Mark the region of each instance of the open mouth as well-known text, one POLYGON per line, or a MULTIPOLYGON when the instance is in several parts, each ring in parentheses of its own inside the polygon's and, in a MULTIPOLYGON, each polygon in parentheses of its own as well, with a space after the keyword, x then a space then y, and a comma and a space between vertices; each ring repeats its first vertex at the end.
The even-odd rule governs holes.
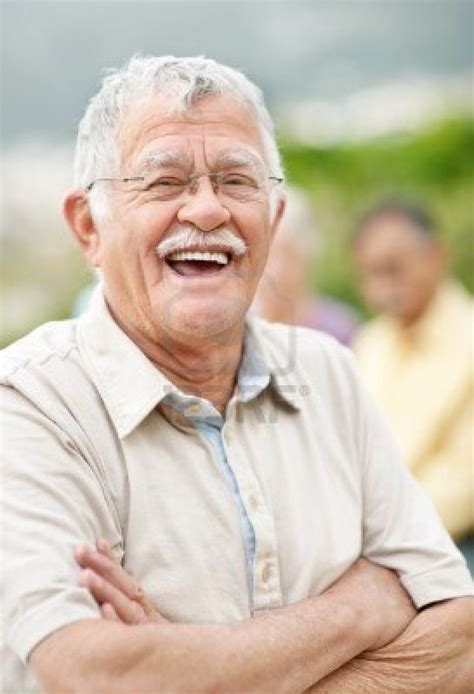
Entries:
POLYGON ((171 269, 179 275, 188 277, 207 276, 221 272, 231 263, 232 257, 229 252, 219 251, 204 251, 184 250, 174 252, 165 257, 165 261, 171 269))

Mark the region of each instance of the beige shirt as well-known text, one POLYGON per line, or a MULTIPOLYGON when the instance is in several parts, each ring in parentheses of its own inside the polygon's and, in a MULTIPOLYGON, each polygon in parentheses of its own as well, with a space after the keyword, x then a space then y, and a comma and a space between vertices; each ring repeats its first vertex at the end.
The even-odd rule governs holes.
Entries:
POLYGON ((363 377, 386 417, 410 470, 433 502, 447 528, 453 536, 460 537, 474 531, 474 371, 473 367, 474 315, 472 298, 460 285, 451 280, 443 283, 421 318, 406 329, 388 316, 381 316, 362 328, 355 343, 355 351, 363 377))
POLYGON ((361 554, 397 571, 417 606, 470 593, 471 581, 463 559, 451 542, 426 498, 406 473, 391 438, 355 376, 349 353, 332 339, 310 330, 255 321, 248 324, 246 347, 251 343, 272 376, 266 386, 238 388, 228 405, 222 435, 224 448, 256 537, 252 596, 249 592, 240 514, 211 447, 185 414, 179 415, 162 402, 173 387, 117 326, 98 291, 89 312, 78 320, 47 324, 5 350, 2 358, 3 406, 3 514, 5 675, 4 692, 26 692, 27 656, 39 641, 60 627, 80 619, 99 617, 97 607, 87 591, 77 585, 79 571, 72 556, 75 545, 105 536, 128 571, 133 573, 163 615, 180 622, 236 622, 320 593, 345 572, 361 554))

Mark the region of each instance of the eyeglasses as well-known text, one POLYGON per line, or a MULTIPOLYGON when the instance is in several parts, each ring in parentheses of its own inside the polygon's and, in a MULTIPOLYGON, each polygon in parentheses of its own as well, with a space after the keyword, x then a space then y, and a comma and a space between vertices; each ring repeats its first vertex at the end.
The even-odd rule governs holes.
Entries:
POLYGON ((217 173, 195 173, 184 179, 177 177, 152 175, 121 178, 99 178, 94 180, 84 189, 89 193, 95 184, 99 182, 115 182, 135 184, 133 188, 150 199, 161 201, 170 201, 179 199, 186 192, 193 194, 197 192, 199 179, 203 177, 209 178, 215 194, 219 194, 226 198, 244 202, 259 199, 265 191, 266 180, 278 184, 283 183, 283 178, 272 176, 265 177, 262 182, 246 174, 225 172, 217 173))

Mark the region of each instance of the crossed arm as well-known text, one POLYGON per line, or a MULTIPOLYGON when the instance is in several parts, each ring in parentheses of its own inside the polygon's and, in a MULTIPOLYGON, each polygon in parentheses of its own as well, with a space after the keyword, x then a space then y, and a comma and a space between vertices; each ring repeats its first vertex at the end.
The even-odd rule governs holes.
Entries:
POLYGON ((459 598, 432 606, 418 614, 403 633, 391 643, 380 649, 362 654, 309 689, 307 694, 399 694, 471 694, 474 690, 474 610, 472 598, 459 598))
POLYGON ((322 595, 237 625, 199 625, 171 624, 161 616, 131 578, 113 562, 105 546, 97 551, 84 548, 76 556, 86 570, 80 579, 100 605, 104 619, 80 622, 61 629, 46 639, 33 652, 32 661, 45 691, 130 692, 257 692, 331 694, 417 692, 468 694, 472 673, 468 669, 473 607, 469 599, 458 599, 426 610, 417 616, 414 609, 393 573, 364 560, 357 562, 347 574, 322 595))

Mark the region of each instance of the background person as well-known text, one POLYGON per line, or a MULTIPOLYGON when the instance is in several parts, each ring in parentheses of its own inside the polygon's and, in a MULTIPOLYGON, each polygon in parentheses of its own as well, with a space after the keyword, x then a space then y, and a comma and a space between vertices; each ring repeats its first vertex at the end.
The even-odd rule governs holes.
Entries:
POLYGON ((423 208, 401 201, 384 201, 368 212, 358 225, 353 242, 353 255, 358 272, 361 292, 369 305, 380 315, 359 330, 354 347, 362 375, 385 413, 410 469, 434 503, 450 533, 459 540, 472 533, 474 520, 473 437, 473 308, 471 296, 447 271, 445 247, 436 234, 433 221, 423 208))
POLYGON ((319 240, 314 221, 314 214, 307 196, 301 191, 295 188, 289 188, 287 192, 287 202, 284 214, 273 242, 263 276, 259 284, 253 306, 257 314, 270 321, 305 326, 326 332, 345 345, 350 343, 359 320, 355 311, 344 303, 333 298, 316 293, 313 287, 314 268, 317 263, 319 240))

